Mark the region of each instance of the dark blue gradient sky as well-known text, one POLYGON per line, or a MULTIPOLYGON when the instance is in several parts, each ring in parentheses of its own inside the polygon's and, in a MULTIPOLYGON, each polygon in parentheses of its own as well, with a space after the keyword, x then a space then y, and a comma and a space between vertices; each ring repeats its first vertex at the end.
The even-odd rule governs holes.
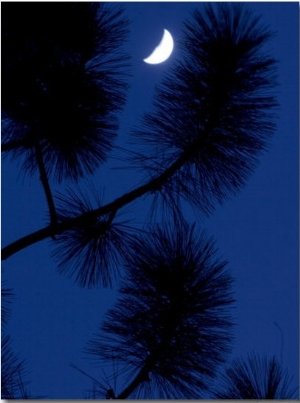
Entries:
MULTIPOLYGON (((299 67, 299 6, 297 2, 245 3, 248 8, 262 15, 262 19, 276 34, 269 44, 269 50, 278 61, 278 97, 279 101, 277 129, 269 151, 262 156, 255 172, 237 197, 227 200, 211 217, 200 219, 199 225, 215 238, 220 255, 228 261, 235 279, 236 308, 234 312, 236 324, 232 358, 253 351, 282 358, 282 364, 289 369, 296 386, 299 373, 299 329, 298 212, 298 199, 299 67), (281 352, 281 335, 275 321, 283 331, 283 348, 281 352)), ((52 398, 83 398, 86 389, 91 388, 91 382, 68 365, 72 362, 99 380, 104 374, 81 352, 97 330, 107 309, 113 305, 117 292, 110 290, 84 290, 57 272, 55 262, 51 257, 50 241, 43 241, 20 252, 2 264, 2 277, 15 294, 11 308, 11 316, 7 329, 11 336, 15 352, 26 360, 31 393, 52 398)), ((130 139, 130 129, 138 125, 141 116, 151 104, 154 88, 180 56, 178 46, 183 22, 194 8, 203 9, 205 3, 188 2, 148 3, 133 3, 121 3, 131 21, 130 35, 125 47, 132 58, 132 74, 126 107, 121 114, 121 125, 117 144, 124 146, 130 139), (160 41, 164 27, 170 31, 175 41, 174 52, 168 61, 160 65, 147 65, 142 61, 160 41)), ((46 205, 42 189, 37 177, 23 177, 18 166, 5 159, 2 163, 2 246, 45 225, 46 205)), ((105 186, 105 202, 135 187, 140 179, 128 169, 114 169, 122 167, 122 163, 112 158, 93 178, 95 185, 105 186)), ((124 217, 132 217, 139 225, 144 221, 145 200, 125 209, 124 217)), ((194 220, 193 212, 188 211, 189 219, 194 220)), ((117 3, 108 3, 107 7, 115 7, 117 3)))

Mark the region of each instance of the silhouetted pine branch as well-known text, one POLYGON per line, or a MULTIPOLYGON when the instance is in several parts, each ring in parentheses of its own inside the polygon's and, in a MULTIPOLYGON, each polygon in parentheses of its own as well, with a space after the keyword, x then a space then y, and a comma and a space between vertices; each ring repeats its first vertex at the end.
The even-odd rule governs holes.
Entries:
POLYGON ((2 334, 1 347, 1 399, 30 399, 29 394, 26 387, 27 383, 23 380, 26 373, 24 365, 24 361, 21 360, 12 352, 10 338, 2 334))
POLYGON ((279 399, 281 400, 298 398, 297 388, 291 387, 291 379, 287 370, 282 367, 275 357, 270 358, 264 357, 260 357, 252 352, 246 359, 236 359, 223 377, 219 391, 215 394, 217 399, 255 399, 262 400, 279 399))
POLYGON ((100 217, 110 214, 114 214, 119 210, 140 197, 148 193, 152 193, 156 191, 160 188, 160 184, 164 182, 168 178, 173 175, 182 164, 184 156, 176 161, 165 171, 157 177, 153 178, 147 183, 138 187, 107 204, 90 211, 81 214, 75 217, 66 218, 65 220, 54 225, 49 225, 28 235, 21 238, 2 248, 1 259, 4 260, 21 250, 33 244, 53 236, 75 228, 79 225, 84 225, 87 219, 96 221, 100 217))
POLYGON ((168 226, 165 230, 158 227, 152 230, 150 235, 140 237, 133 243, 125 263, 128 276, 124 281, 120 291, 120 298, 115 307, 109 311, 101 328, 101 333, 91 341, 86 351, 96 357, 100 362, 109 360, 113 350, 114 358, 126 367, 131 379, 123 391, 114 391, 118 399, 131 398, 148 398, 149 394, 144 392, 149 389, 155 398, 197 398, 203 389, 207 387, 219 364, 223 362, 230 348, 232 320, 228 311, 233 301, 230 288, 232 280, 228 272, 224 270, 226 263, 218 261, 213 241, 205 239, 204 233, 197 234, 194 226, 183 225, 175 228, 168 226))
POLYGON ((124 68, 127 59, 119 49, 127 30, 127 22, 119 10, 113 11, 106 9, 102 4, 86 2, 70 3, 31 3, 5 4, 2 9, 2 115, 5 119, 2 151, 11 151, 14 158, 22 157, 24 161, 23 170, 34 172, 37 168, 35 148, 37 140, 41 149, 47 174, 53 173, 59 181, 68 178, 75 180, 87 173, 92 173, 106 158, 107 154, 112 148, 117 128, 117 113, 123 105, 125 98, 124 68), (41 18, 36 18, 37 13, 41 18))
POLYGON ((58 217, 61 222, 70 218, 86 214, 87 216, 77 225, 57 236, 54 243, 55 247, 53 255, 56 259, 58 263, 58 270, 63 273, 72 278, 82 286, 86 286, 91 287, 99 285, 106 287, 110 287, 118 280, 122 258, 126 253, 132 239, 131 228, 124 222, 116 222, 115 217, 115 213, 108 214, 99 218, 89 217, 88 213, 94 209, 93 203, 101 207, 102 201, 102 196, 98 194, 96 190, 90 186, 90 192, 75 192, 69 191, 65 196, 61 195, 57 197, 57 205, 58 217))
POLYGON ((154 104, 155 112, 145 115, 143 128, 135 133, 136 140, 142 145, 146 157, 137 157, 138 170, 144 163, 146 174, 155 177, 176 161, 182 161, 175 173, 160 184, 160 191, 172 195, 176 194, 188 201, 193 203, 205 213, 211 213, 216 202, 221 202, 231 194, 235 194, 243 186, 256 165, 259 155, 266 147, 274 129, 274 107, 276 103, 272 90, 275 84, 274 74, 275 60, 265 53, 264 47, 271 34, 256 17, 239 4, 219 4, 215 6, 209 4, 204 12, 195 10, 193 17, 185 26, 181 60, 158 89, 154 104))
MULTIPOLYGON (((265 53, 265 45, 271 34, 257 18, 240 5, 209 5, 204 13, 196 11, 192 20, 185 25, 182 62, 177 64, 157 91, 154 113, 146 115, 141 129, 136 132, 145 149, 135 160, 147 175, 143 184, 105 205, 101 197, 80 192, 67 192, 54 203, 48 177, 52 175, 59 181, 69 178, 75 181, 84 175, 93 173, 106 159, 116 135, 118 113, 125 100, 124 68, 127 59, 119 49, 127 30, 127 23, 120 11, 111 12, 98 3, 47 3, 3 4, 2 29, 3 150, 14 158, 24 160, 23 169, 31 173, 39 171, 50 211, 51 224, 8 245, 2 252, 3 259, 34 243, 50 237, 54 237, 59 270, 83 286, 111 286, 119 275, 120 268, 124 262, 128 277, 122 283, 119 301, 108 313, 99 333, 89 344, 86 350, 100 362, 116 361, 121 364, 122 388, 92 379, 95 387, 88 397, 121 399, 130 398, 200 398, 230 350, 232 320, 229 312, 233 302, 231 291, 232 278, 224 269, 227 263, 217 260, 213 241, 184 222, 181 200, 191 202, 206 214, 211 213, 216 203, 238 192, 256 166, 260 153, 267 147, 274 128, 274 60, 265 53), (144 195, 154 196, 154 201, 172 213, 175 224, 152 228, 149 234, 133 238, 131 229, 126 222, 115 221, 119 210, 144 195)), ((241 399, 283 399, 296 397, 296 391, 290 388, 290 378, 275 359, 261 359, 253 354, 246 361, 236 360, 228 370, 217 397, 241 399)), ((23 379, 24 371, 23 362, 11 352, 9 336, 2 339, 2 399, 29 398, 23 379)), ((9 290, 3 289, 4 296, 9 296, 9 290)), ((4 321, 8 311, 4 305, 4 321)))
MULTIPOLYGON (((145 127, 137 133, 142 142, 155 145, 156 151, 138 159, 139 167, 146 161, 147 180, 140 186, 109 203, 88 213, 89 218, 96 222, 107 215, 113 214, 136 199, 147 194, 153 195, 160 201, 160 194, 166 205, 172 206, 174 212, 180 217, 180 199, 182 198, 197 205, 203 212, 210 213, 217 201, 222 202, 224 198, 239 190, 255 167, 259 153, 266 147, 273 130, 273 110, 275 100, 271 91, 274 85, 274 60, 264 53, 264 46, 271 34, 259 21, 243 8, 236 5, 219 5, 215 10, 210 4, 203 15, 196 11, 192 22, 186 24, 184 46, 183 62, 178 64, 159 90, 156 99, 156 113, 145 116, 145 127), (154 163, 149 167, 151 157, 154 163)), ((87 215, 83 214, 37 231, 14 242, 2 250, 2 258, 5 259, 24 248, 51 236, 72 230, 86 220, 87 215)))
POLYGON ((39 142, 37 141, 35 145, 35 152, 36 160, 38 167, 40 175, 40 179, 42 183, 48 206, 50 218, 51 225, 55 225, 57 222, 57 215, 52 193, 48 179, 48 177, 45 166, 42 151, 39 142))

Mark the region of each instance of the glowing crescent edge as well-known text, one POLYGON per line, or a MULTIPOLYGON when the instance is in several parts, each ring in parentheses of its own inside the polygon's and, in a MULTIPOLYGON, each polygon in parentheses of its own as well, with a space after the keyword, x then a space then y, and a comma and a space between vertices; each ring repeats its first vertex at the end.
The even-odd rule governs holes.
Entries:
POLYGON ((163 62, 167 60, 171 54, 173 50, 174 44, 173 39, 169 31, 165 29, 164 28, 164 33, 162 38, 159 44, 150 55, 145 59, 143 59, 143 61, 149 64, 158 64, 163 62))

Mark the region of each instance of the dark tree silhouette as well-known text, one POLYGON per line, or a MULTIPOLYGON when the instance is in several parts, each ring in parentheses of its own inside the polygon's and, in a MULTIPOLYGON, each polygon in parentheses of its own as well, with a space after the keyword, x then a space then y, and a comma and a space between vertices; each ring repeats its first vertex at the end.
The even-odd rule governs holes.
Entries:
POLYGON ((10 344, 10 340, 8 336, 3 337, 2 334, 1 347, 1 399, 7 399, 22 398, 22 386, 23 384, 22 377, 24 374, 24 362, 12 353, 10 344))
MULTIPOLYGON (((262 151, 266 149, 274 128, 274 109, 276 102, 272 90, 274 86, 275 60, 265 52, 265 44, 272 34, 259 20, 240 5, 208 5, 204 13, 195 11, 190 21, 185 24, 182 46, 183 60, 176 65, 157 89, 153 112, 145 115, 142 125, 134 133, 135 141, 143 150, 129 152, 131 162, 146 173, 143 183, 105 205, 99 189, 93 190, 90 195, 77 189, 53 197, 52 187, 55 179, 59 182, 67 179, 76 182, 85 175, 90 175, 106 160, 113 149, 117 130, 117 115, 125 101, 126 56, 119 50, 128 27, 121 11, 110 12, 100 3, 70 3, 4 3, 2 7, 2 83, 3 151, 23 164, 22 169, 29 173, 38 172, 46 195, 50 217, 50 224, 4 247, 2 251, 2 260, 35 243, 51 237, 59 270, 84 287, 111 286, 124 274, 118 304, 108 312, 99 332, 84 350, 102 364, 112 359, 121 365, 122 385, 119 389, 93 379, 95 386, 91 396, 95 398, 200 398, 207 389, 230 350, 233 324, 230 313, 233 300, 231 289, 232 278, 225 269, 226 263, 217 259, 213 241, 185 222, 181 202, 189 202, 202 214, 211 214, 217 204, 239 191, 255 168, 262 151), (142 232, 119 218, 126 206, 145 195, 153 198, 157 207, 168 206, 165 228, 154 225, 142 232)), ((280 396, 288 394, 285 378, 275 360, 261 364, 257 358, 251 358, 249 367, 236 364, 237 371, 231 370, 232 379, 244 394, 243 383, 254 369, 261 375, 256 390, 266 392, 260 396, 280 396), (265 390, 265 372, 269 387, 265 390)), ((21 373, 22 364, 10 351, 9 338, 3 338, 4 398, 16 397, 21 390, 16 377, 21 373)))
POLYGON ((230 368, 228 368, 222 380, 222 385, 216 394, 216 398, 221 399, 253 399, 264 400, 279 399, 281 400, 298 398, 297 388, 291 387, 291 379, 286 368, 285 370, 275 357, 270 358, 264 357, 260 357, 253 352, 245 359, 236 359, 230 368))
POLYGON ((156 111, 145 116, 144 130, 137 130, 136 137, 143 147, 148 143, 149 149, 147 154, 137 158, 138 168, 144 163, 147 175, 151 172, 153 177, 162 176, 162 180, 157 182, 157 187, 163 198, 169 199, 172 206, 174 199, 183 198, 207 213, 211 212, 216 201, 221 202, 231 193, 237 193, 255 167, 258 156, 267 145, 274 128, 274 107, 276 103, 273 94, 268 91, 274 87, 274 59, 263 53, 264 45, 272 33, 242 6, 221 4, 216 8, 208 4, 205 12, 195 11, 193 17, 185 26, 183 45, 182 60, 174 69, 172 74, 164 81, 155 98, 156 111))
POLYGON ((129 398, 197 398, 201 390, 205 389, 219 364, 223 362, 226 354, 230 348, 232 322, 228 310, 233 301, 231 290, 232 279, 228 272, 224 270, 226 263, 218 261, 213 241, 205 238, 203 233, 198 234, 194 226, 190 227, 183 224, 182 227, 154 228, 151 233, 137 238, 130 248, 125 264, 127 274, 120 291, 120 298, 115 307, 109 311, 99 334, 89 345, 87 352, 106 362, 110 359, 113 350, 115 359, 125 366, 131 380, 123 391, 114 391, 117 399, 129 398))
POLYGON ((2 150, 14 151, 16 157, 26 153, 25 168, 31 171, 36 169, 35 145, 39 143, 47 172, 54 171, 56 177, 60 181, 69 177, 75 179, 87 173, 92 173, 106 158, 107 153, 112 149, 117 127, 117 113, 123 105, 125 98, 124 67, 125 57, 119 49, 127 30, 126 22, 120 11, 112 12, 98 3, 74 3, 18 4, 16 13, 16 5, 9 3, 4 4, 2 64, 2 89, 4 118, 9 120, 5 128, 2 150), (42 16, 47 14, 47 18, 36 18, 36 13, 42 16))
POLYGON ((1 399, 30 399, 30 395, 28 389, 27 384, 24 380, 26 373, 24 362, 16 355, 12 351, 11 346, 11 342, 9 336, 2 336, 1 345, 1 399))
MULTIPOLYGON (((83 223, 66 231, 61 235, 57 237, 53 256, 57 259, 59 271, 71 277, 83 287, 87 286, 90 287, 100 285, 104 287, 110 287, 114 284, 116 284, 120 274, 120 268, 122 264, 121 257, 126 254, 129 241, 133 238, 132 234, 128 232, 130 229, 126 222, 119 221, 119 222, 114 221, 115 217, 115 213, 111 213, 96 219, 87 217, 83 223)), ((69 191, 66 195, 62 195, 57 198, 57 210, 59 219, 62 221, 67 218, 79 216, 93 210, 93 201, 96 206, 102 205, 102 197, 93 186, 89 186, 90 190, 90 194, 79 192, 69 191)))
POLYGON ((26 364, 25 360, 20 359, 19 356, 14 353, 12 348, 12 344, 9 336, 2 334, 1 339, 1 399, 19 399, 23 400, 32 399, 45 399, 45 396, 37 396, 31 393, 29 387, 30 381, 27 380, 28 372, 26 369, 26 364))
MULTIPOLYGON (((270 91, 274 85, 274 60, 264 53, 263 46, 270 35, 266 28, 254 17, 238 6, 218 6, 218 12, 212 6, 208 6, 204 17, 195 12, 193 21, 186 25, 184 47, 184 62, 177 64, 157 95, 156 113, 146 116, 146 128, 138 132, 143 144, 148 142, 161 145, 158 161, 153 152, 138 157, 139 169, 145 165, 147 176, 145 183, 111 202, 88 212, 88 217, 97 221, 99 217, 114 214, 128 204, 146 194, 162 195, 173 206, 178 206, 181 197, 194 203, 204 212, 211 212, 216 201, 220 202, 231 193, 235 193, 245 182, 254 167, 259 153, 266 147, 273 128, 272 110, 275 105, 275 98, 270 91)), ((50 225, 18 240, 4 248, 2 252, 3 259, 34 243, 84 224, 87 214, 84 213, 76 217, 72 216, 54 225, 50 225)))
POLYGON ((97 3, 79 3, 37 3, 28 3, 16 5, 8 3, 3 5, 3 13, 2 82, 2 110, 4 133, 3 138, 2 151, 9 152, 15 158, 24 160, 22 170, 32 172, 38 171, 43 185, 49 208, 52 225, 57 222, 55 207, 48 179, 49 174, 53 172, 55 177, 60 181, 70 178, 76 180, 84 175, 93 173, 98 166, 106 160, 107 154, 112 148, 118 126, 116 114, 124 104, 126 85, 121 76, 124 72, 126 58, 118 49, 123 40, 127 24, 120 11, 113 12, 106 10, 97 3), (36 18, 37 14, 48 18, 36 18))

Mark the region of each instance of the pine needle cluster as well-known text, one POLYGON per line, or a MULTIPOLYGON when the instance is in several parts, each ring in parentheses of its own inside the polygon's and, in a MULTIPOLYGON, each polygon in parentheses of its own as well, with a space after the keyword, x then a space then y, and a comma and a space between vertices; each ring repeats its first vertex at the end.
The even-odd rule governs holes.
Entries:
MULTIPOLYGON (((128 275, 123 283, 120 292, 120 298, 115 307, 108 312, 100 333, 90 344, 87 351, 101 360, 109 360, 113 350, 115 359, 126 365, 134 380, 118 397, 134 397, 137 390, 145 386, 156 392, 156 398, 196 398, 198 392, 206 388, 209 380, 214 374, 218 366, 230 350, 231 332, 232 323, 228 310, 232 304, 231 286, 232 278, 224 268, 226 263, 217 261, 213 240, 205 238, 204 232, 197 235, 195 227, 186 225, 179 228, 154 228, 149 235, 140 237, 133 242, 125 264, 128 275)), ((139 395, 142 399, 148 396, 140 390, 139 395)))
POLYGON ((118 126, 116 115, 124 104, 126 85, 122 75, 128 59, 119 48, 127 31, 127 21, 120 10, 113 11, 107 10, 101 3, 75 3, 18 4, 17 9, 14 4, 7 3, 3 5, 4 20, 2 28, 3 41, 2 54, 2 116, 5 129, 3 137, 2 151, 9 152, 16 159, 23 158, 23 170, 33 173, 37 170, 36 153, 36 145, 40 147, 47 173, 52 173, 59 182, 67 178, 76 180, 84 175, 93 173, 98 166, 106 160, 107 153, 112 149, 118 126))
POLYGON ((223 376, 219 390, 216 394, 216 398, 221 399, 246 399, 269 400, 274 399, 278 400, 293 399, 297 398, 297 388, 291 387, 291 379, 288 372, 278 361, 275 356, 270 358, 266 357, 261 357, 254 353, 251 353, 244 359, 239 358, 234 361, 223 376))
POLYGON ((178 195, 189 203, 193 203, 205 213, 211 213, 216 202, 220 203, 231 194, 236 194, 245 183, 256 166, 258 156, 267 147, 274 130, 274 109, 276 102, 273 91, 275 83, 275 60, 266 53, 265 44, 272 34, 259 20, 240 5, 233 4, 219 6, 208 5, 204 12, 195 10, 192 18, 185 24, 184 37, 182 44, 182 57, 173 70, 158 89, 154 103, 154 112, 146 114, 142 129, 136 131, 135 136, 144 148, 144 157, 137 158, 139 167, 144 163, 146 173, 155 176, 162 173, 170 166, 177 167, 159 184, 158 191, 170 194, 169 199, 178 195))
MULTIPOLYGON (((233 279, 226 267, 226 262, 218 259, 214 241, 185 220, 181 201, 190 203, 203 213, 210 214, 218 203, 239 191, 255 168, 260 155, 268 146, 274 130, 274 113, 276 105, 274 94, 276 61, 266 51, 265 44, 272 35, 259 19, 240 4, 209 4, 203 12, 195 11, 184 27, 181 58, 157 89, 152 112, 145 115, 141 127, 133 133, 143 147, 142 152, 128 152, 147 176, 144 183, 107 204, 94 188, 91 192, 67 191, 53 198, 49 179, 50 175, 60 182, 66 179, 76 182, 85 175, 92 175, 113 148, 118 126, 118 114, 125 101, 127 58, 121 50, 128 24, 121 10, 111 11, 100 3, 72 2, 68 3, 18 3, 3 3, 2 46, 2 117, 3 138, 2 151, 23 162, 23 170, 30 173, 39 171, 50 213, 50 225, 18 240, 3 249, 5 258, 36 242, 52 237, 59 271, 84 287, 111 287, 122 278, 118 302, 108 312, 98 334, 91 340, 85 350, 99 365, 118 362, 120 379, 118 387, 91 377, 94 383, 92 398, 199 399, 207 391, 231 349, 233 321, 231 311, 234 301, 231 290, 233 279), (154 196, 154 201, 163 213, 164 225, 153 225, 146 231, 135 231, 124 221, 117 221, 121 208, 146 195, 154 196)), ((295 397, 287 374, 275 359, 261 359, 253 353, 245 360, 236 360, 224 376, 216 397, 223 399, 285 399, 295 397)), ((11 351, 9 337, 4 337, 2 348, 2 397, 9 399, 27 396, 23 387, 23 364, 11 351)), ((3 297, 10 297, 10 290, 3 289, 3 297)), ((7 320, 8 309, 4 304, 3 316, 7 320)))
POLYGON ((96 286, 109 287, 116 284, 121 274, 122 258, 126 253, 129 243, 133 236, 128 225, 123 221, 116 221, 114 213, 105 215, 97 218, 88 214, 94 210, 95 206, 100 207, 103 202, 103 196, 98 193, 94 188, 90 186, 90 192, 74 191, 69 191, 57 196, 56 201, 58 218, 60 222, 73 217, 82 216, 80 223, 69 230, 57 235, 54 241, 54 248, 53 255, 57 262, 59 272, 64 274, 73 279, 83 287, 87 287, 91 288, 96 286))

